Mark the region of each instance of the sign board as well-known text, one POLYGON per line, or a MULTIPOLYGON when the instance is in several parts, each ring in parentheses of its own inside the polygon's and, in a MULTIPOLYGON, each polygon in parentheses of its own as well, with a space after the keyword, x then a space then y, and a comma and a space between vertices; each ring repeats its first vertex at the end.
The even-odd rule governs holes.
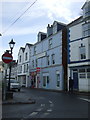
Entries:
POLYGON ((40 72, 40 69, 42 68, 38 67, 36 69, 37 72, 40 72))
POLYGON ((12 62, 13 58, 11 54, 7 52, 2 55, 2 60, 3 62, 8 64, 8 63, 12 62))

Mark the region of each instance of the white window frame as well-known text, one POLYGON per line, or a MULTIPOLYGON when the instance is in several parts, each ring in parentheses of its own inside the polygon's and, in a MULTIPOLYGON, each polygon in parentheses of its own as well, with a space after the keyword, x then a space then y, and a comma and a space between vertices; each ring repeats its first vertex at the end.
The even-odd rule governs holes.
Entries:
POLYGON ((47 58, 47 64, 49 67, 50 63, 50 59, 49 55, 45 58, 47 58))
POLYGON ((81 46, 79 48, 79 52, 80 60, 86 59, 86 48, 85 45, 81 44, 81 46), (84 48, 85 50, 82 54, 81 52, 81 49, 84 48), (81 57, 81 55, 82 55, 82 56, 81 57))
POLYGON ((59 71, 56 71, 56 86, 57 88, 60 88, 60 72, 59 71), (57 75, 59 75, 59 80, 57 75), (59 83, 59 84, 58 84, 59 83), (58 86, 59 85, 59 86, 58 86))
POLYGON ((50 82, 49 73, 44 73, 43 76, 43 83, 45 82, 45 87, 44 84, 43 85, 43 86, 45 89, 50 82), (44 80, 45 80, 46 81, 44 81, 44 80))
POLYGON ((52 54, 51 57, 52 64, 55 64, 55 54, 52 54))
POLYGON ((49 49, 53 48, 52 47, 52 38, 50 38, 49 41, 49 49))
POLYGON ((34 55, 36 55, 36 46, 34 46, 34 55))
POLYGON ((26 51, 25 56, 25 62, 28 58, 28 53, 26 51))

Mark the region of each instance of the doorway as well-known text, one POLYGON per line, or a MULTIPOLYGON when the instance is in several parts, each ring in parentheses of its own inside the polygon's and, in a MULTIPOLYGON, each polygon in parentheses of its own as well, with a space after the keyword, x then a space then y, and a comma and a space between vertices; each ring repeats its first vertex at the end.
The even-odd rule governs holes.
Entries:
POLYGON ((73 76, 74 84, 74 90, 78 90, 78 72, 73 72, 73 76))

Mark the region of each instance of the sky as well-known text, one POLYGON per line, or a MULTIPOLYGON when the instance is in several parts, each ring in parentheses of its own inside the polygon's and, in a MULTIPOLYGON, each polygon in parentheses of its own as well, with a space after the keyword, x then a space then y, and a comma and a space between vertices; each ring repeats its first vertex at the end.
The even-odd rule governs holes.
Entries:
POLYGON ((42 32, 46 32, 47 30, 47 25, 49 24, 53 24, 54 21, 63 22, 61 23, 67 24, 71 22, 80 16, 81 16, 82 12, 82 9, 81 9, 84 4, 86 0, 36 0, 0 0, 0 34, 1 32, 2 36, 0 36, 0 62, 1 60, 2 55, 5 51, 10 49, 8 44, 11 40, 12 39, 14 40, 15 44, 13 51, 13 57, 16 61, 17 60, 20 47, 25 47, 26 43, 28 43, 33 44, 37 42, 37 35, 40 31, 42 32), (31 6, 29 10, 27 11, 25 10, 27 10, 29 6, 31 6), (20 17, 16 22, 14 21, 19 17, 20 17), (32 7, 33 2, 35 2, 35 3, 32 7), (26 12, 25 13, 25 14, 22 13, 26 12))

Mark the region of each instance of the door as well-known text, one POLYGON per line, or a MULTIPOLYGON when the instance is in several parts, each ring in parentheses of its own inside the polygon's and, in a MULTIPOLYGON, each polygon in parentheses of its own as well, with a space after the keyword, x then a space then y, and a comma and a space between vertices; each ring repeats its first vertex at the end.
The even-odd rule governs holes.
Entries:
POLYGON ((73 74, 74 85, 74 89, 76 89, 77 91, 78 87, 78 74, 79 73, 75 72, 73 74))

